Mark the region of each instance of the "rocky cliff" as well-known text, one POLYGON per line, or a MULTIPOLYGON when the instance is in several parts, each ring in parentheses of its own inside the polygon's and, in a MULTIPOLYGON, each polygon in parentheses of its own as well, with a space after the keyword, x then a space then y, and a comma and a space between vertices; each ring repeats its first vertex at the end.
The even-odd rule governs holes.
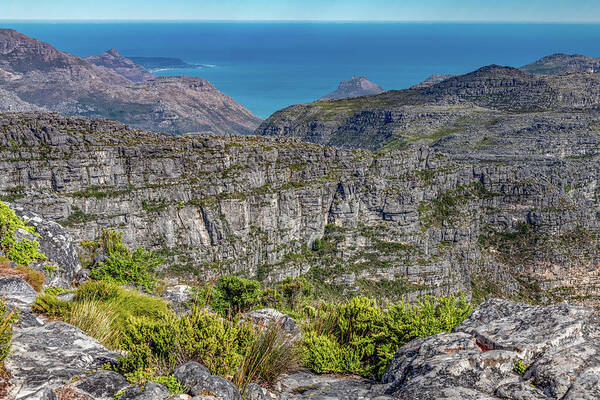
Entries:
POLYGON ((410 146, 403 150, 374 153, 363 150, 346 150, 275 137, 211 137, 173 136, 136 130, 112 121, 61 117, 51 114, 4 114, 0 119, 0 199, 24 205, 66 226, 76 240, 93 239, 103 227, 111 227, 124 232, 127 245, 160 248, 168 258, 169 272, 204 276, 234 271, 269 281, 304 274, 314 281, 347 293, 366 292, 394 297, 424 293, 452 293, 463 291, 478 298, 499 295, 539 302, 567 299, 597 305, 600 276, 598 266, 598 166, 595 150, 599 141, 592 121, 575 114, 563 122, 564 131, 540 136, 545 126, 534 118, 512 120, 514 134, 497 143, 480 138, 478 142, 462 144, 473 153, 460 152, 449 140, 430 146, 410 146), (571 136, 569 127, 588 123, 588 135, 571 136))
POLYGON ((0 30, 0 90, 9 94, 0 98, 0 111, 25 111, 42 110, 58 112, 62 114, 115 119, 140 128, 170 133, 243 134, 251 133, 261 120, 232 99, 221 92, 204 79, 187 77, 166 77, 135 83, 130 80, 143 80, 151 78, 142 68, 112 52, 87 60, 60 51, 48 44, 28 37, 11 30, 0 30))
POLYGON ((356 77, 356 76, 351 79, 341 82, 336 90, 322 97, 320 100, 329 100, 345 98, 357 97, 366 95, 377 94, 384 92, 382 88, 371 82, 366 77, 356 77))
POLYGON ((544 141, 549 132, 562 132, 568 128, 574 137, 587 132, 585 122, 581 130, 574 126, 565 127, 563 116, 576 115, 589 122, 594 119, 597 107, 600 101, 600 74, 582 74, 535 76, 514 68, 491 65, 468 74, 453 77, 429 86, 349 99, 316 102, 311 104, 295 105, 277 112, 261 124, 256 133, 262 135, 291 136, 310 142, 349 148, 362 148, 374 150, 384 147, 403 147, 410 144, 447 144, 456 151, 465 151, 465 142, 474 144, 482 140, 496 142, 515 135, 515 130, 524 129, 529 132, 540 131, 539 136, 544 141), (513 126, 516 120, 522 121, 519 127, 513 126))

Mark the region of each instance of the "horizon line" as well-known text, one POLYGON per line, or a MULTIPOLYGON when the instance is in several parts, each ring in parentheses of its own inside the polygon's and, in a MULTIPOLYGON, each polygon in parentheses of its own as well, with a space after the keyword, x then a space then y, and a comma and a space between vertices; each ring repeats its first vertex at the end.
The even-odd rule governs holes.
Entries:
POLYGON ((94 23, 147 23, 151 22, 158 23, 173 23, 177 22, 186 23, 207 23, 214 22, 243 23, 264 23, 268 22, 275 23, 307 22, 316 23, 421 23, 425 24, 430 23, 454 23, 469 24, 486 23, 509 24, 550 24, 581 25, 600 24, 600 20, 596 21, 569 21, 547 20, 489 20, 485 19, 477 20, 396 20, 368 19, 362 20, 358 19, 114 19, 110 18, 90 19, 36 19, 14 18, 0 18, 0 22, 15 22, 30 23, 48 22, 75 23, 79 22, 94 23))

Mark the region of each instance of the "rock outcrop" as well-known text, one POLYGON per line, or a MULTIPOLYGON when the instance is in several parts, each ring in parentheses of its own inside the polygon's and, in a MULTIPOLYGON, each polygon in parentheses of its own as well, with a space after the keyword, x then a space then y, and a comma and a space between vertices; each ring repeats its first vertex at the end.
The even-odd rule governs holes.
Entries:
POLYGON ((141 82, 154 79, 157 77, 141 66, 136 64, 131 60, 120 55, 117 50, 113 48, 97 56, 91 56, 84 58, 91 63, 111 70, 134 82, 141 82))
POLYGON ((425 80, 415 85, 411 86, 411 89, 417 89, 429 87, 448 79, 456 76, 457 75, 447 74, 435 74, 430 76, 425 80))
POLYGON ((76 241, 94 239, 103 228, 111 227, 124 233, 125 244, 165 251, 169 273, 212 274, 238 271, 270 282, 303 274, 316 283, 333 286, 345 292, 384 293, 393 297, 464 292, 477 298, 502 295, 544 303, 567 299, 598 305, 600 283, 598 242, 597 187, 600 171, 595 155, 598 138, 592 128, 594 121, 581 114, 564 114, 553 116, 562 119, 563 130, 553 130, 532 115, 518 115, 497 130, 514 134, 471 142, 457 132, 431 146, 411 146, 402 151, 373 153, 361 150, 346 150, 275 137, 203 137, 166 135, 139 131, 111 121, 61 117, 50 114, 8 114, 0 116, 0 196, 63 225, 76 241), (311 249, 316 238, 327 244, 320 250, 311 249), (585 133, 574 135, 572 130, 587 126, 585 133))
POLYGON ((31 111, 42 110, 58 112, 63 114, 116 119, 140 128, 170 133, 250 134, 261 120, 232 99, 221 92, 204 79, 187 77, 163 77, 137 83, 130 80, 147 80, 150 76, 130 61, 122 58, 113 50, 89 61, 60 51, 48 44, 7 29, 1 29, 0 34, 0 94, 6 92, 10 95, 0 97, 0 111, 31 111))
POLYGON ((384 381, 391 385, 387 392, 399 399, 524 399, 594 399, 600 397, 600 348, 597 343, 600 336, 600 320, 592 309, 561 304, 548 307, 532 306, 495 299, 483 304, 452 333, 438 335, 414 341, 402 347, 395 356, 384 377, 384 381))
POLYGON ((371 82, 365 77, 360 77, 356 76, 348 80, 341 82, 336 90, 320 98, 320 100, 330 100, 363 96, 365 95, 378 94, 385 92, 381 87, 371 82))

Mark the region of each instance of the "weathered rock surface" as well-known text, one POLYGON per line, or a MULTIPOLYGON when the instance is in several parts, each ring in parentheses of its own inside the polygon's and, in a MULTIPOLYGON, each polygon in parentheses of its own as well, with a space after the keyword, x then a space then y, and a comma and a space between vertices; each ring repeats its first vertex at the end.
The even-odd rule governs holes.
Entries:
POLYGON ((387 392, 400 399, 520 399, 524 400, 545 399, 591 399, 600 397, 600 388, 597 384, 600 378, 600 320, 592 309, 562 304, 547 307, 533 306, 497 299, 493 299, 484 303, 467 318, 455 331, 413 341, 401 348, 396 354, 384 377, 384 381, 391 385, 387 392), (528 367, 524 375, 518 375, 513 369, 519 361, 528 367))
POLYGON ((196 362, 189 362, 177 367, 172 373, 178 381, 187 388, 187 392, 194 397, 199 396, 213 397, 218 400, 243 400, 236 387, 229 381, 217 376, 212 376, 206 367, 196 362))
POLYGON ((46 284, 49 286, 58 286, 67 289, 71 288, 74 281, 81 268, 81 264, 79 259, 74 240, 66 229, 57 223, 43 218, 37 214, 27 209, 26 206, 10 205, 15 214, 29 225, 35 227, 37 236, 34 236, 25 231, 24 234, 29 235, 28 239, 38 242, 40 251, 46 255, 47 259, 46 261, 53 266, 46 268, 45 263, 36 267, 46 275, 46 284))
POLYGON ((115 395, 131 385, 130 383, 121 375, 113 371, 102 370, 88 375, 79 380, 78 380, 70 386, 78 392, 87 395, 96 400, 113 400, 115 395))
POLYGON ((115 119, 140 128, 172 133, 250 134, 261 120, 204 79, 187 77, 162 77, 142 82, 133 82, 129 79, 144 80, 149 77, 134 64, 111 51, 89 61, 60 51, 48 44, 7 29, 1 29, 0 34, 0 94, 7 92, 9 96, 0 96, 0 111, 24 111, 47 110, 64 114, 115 119))
POLYGON ((372 153, 364 150, 346 150, 275 137, 206 137, 165 135, 134 130, 115 122, 37 113, 0 115, 0 197, 62 224, 76 241, 95 239, 104 227, 120 230, 127 246, 168 250, 167 269, 183 274, 240 272, 269 281, 306 274, 316 282, 334 285, 349 292, 386 293, 392 296, 465 292, 481 296, 506 296, 548 303, 566 298, 597 305, 600 285, 598 233, 600 228, 598 187, 600 168, 597 157, 600 138, 592 127, 600 117, 582 114, 554 113, 555 123, 548 125, 534 115, 513 115, 490 141, 469 142, 463 134, 452 134, 430 146, 410 146, 402 151, 372 153), (320 251, 310 250, 318 237, 327 245, 320 251), (565 128, 557 131, 552 126, 560 123, 565 128))
POLYGON ((50 322, 43 325, 24 328, 16 328, 13 333, 12 350, 5 363, 12 376, 12 394, 19 399, 36 392, 43 388, 56 389, 75 377, 83 376, 100 368, 105 363, 115 363, 119 354, 109 351, 96 340, 86 335, 79 329, 62 322, 50 322))
POLYGON ((97 56, 86 57, 85 59, 93 64, 110 69, 117 73, 134 82, 141 82, 154 79, 157 77, 141 66, 136 64, 131 60, 120 55, 117 50, 113 48, 97 56))
POLYGON ((362 96, 367 95, 384 93, 384 89, 366 79, 368 78, 355 76, 348 80, 340 82, 338 89, 320 98, 320 100, 330 100, 362 96))
POLYGON ((274 309, 266 308, 264 309, 254 310, 243 315, 244 318, 251 321, 254 325, 263 329, 275 326, 280 325, 283 333, 295 340, 301 338, 301 330, 290 316, 282 313, 274 309))
POLYGON ((445 74, 435 74, 430 76, 422 82, 418 84, 411 86, 411 89, 416 89, 430 87, 436 84, 448 79, 456 76, 457 75, 445 74))
POLYGON ((15 277, 0 277, 0 298, 4 299, 8 305, 15 306, 19 308, 31 305, 35 300, 38 294, 29 284, 22 279, 15 277))
POLYGON ((165 292, 160 296, 171 304, 173 308, 178 314, 183 313, 189 310, 189 304, 192 299, 192 288, 187 285, 174 285, 166 288, 165 292))

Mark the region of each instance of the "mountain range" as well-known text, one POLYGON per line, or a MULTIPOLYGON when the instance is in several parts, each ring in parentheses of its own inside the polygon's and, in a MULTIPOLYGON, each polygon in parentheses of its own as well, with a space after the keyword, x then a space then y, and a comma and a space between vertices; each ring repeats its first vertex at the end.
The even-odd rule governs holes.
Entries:
POLYGON ((109 118, 127 123, 134 127, 170 133, 239 134, 250 134, 261 120, 204 79, 187 77, 154 77, 142 67, 119 55, 116 50, 111 50, 98 56, 85 59, 62 52, 48 44, 21 34, 13 30, 3 29, 0 33, 0 92, 5 95, 0 103, 0 111, 23 111, 40 110, 57 112, 66 115, 109 118))

